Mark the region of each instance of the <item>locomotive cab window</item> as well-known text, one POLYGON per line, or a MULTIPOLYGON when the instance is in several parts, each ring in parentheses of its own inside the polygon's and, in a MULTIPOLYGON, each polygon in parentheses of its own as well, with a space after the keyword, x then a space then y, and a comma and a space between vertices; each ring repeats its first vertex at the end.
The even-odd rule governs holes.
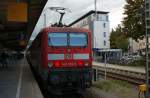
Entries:
POLYGON ((69 39, 70 43, 70 46, 87 46, 87 35, 83 33, 71 33, 70 36, 70 41, 69 39))
POLYGON ((48 45, 51 46, 67 46, 67 33, 49 33, 48 36, 48 45))
POLYGON ((88 41, 87 40, 87 34, 85 33, 65 33, 61 32, 63 33, 49 33, 48 36, 48 45, 51 46, 74 46, 72 47, 77 46, 83 47, 87 46, 88 41))

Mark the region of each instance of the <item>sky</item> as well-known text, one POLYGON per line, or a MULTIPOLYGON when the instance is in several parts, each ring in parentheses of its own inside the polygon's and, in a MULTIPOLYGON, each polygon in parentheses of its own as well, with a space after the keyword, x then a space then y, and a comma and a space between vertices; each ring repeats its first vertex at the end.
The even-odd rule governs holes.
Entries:
MULTIPOLYGON (((72 11, 70 12, 69 12, 64 16, 63 23, 68 24, 74 21, 83 15, 91 10, 94 10, 94 0, 48 0, 47 4, 46 4, 40 17, 37 23, 32 35, 31 40, 35 39, 34 38, 41 29, 41 28, 45 27, 45 25, 44 21, 46 21, 46 26, 50 26, 49 25, 56 22, 59 18, 59 14, 47 8, 52 7, 63 7, 67 8, 72 11), (45 17, 47 18, 44 18, 45 17)), ((125 4, 125 0, 97 0, 97 10, 100 11, 104 11, 109 12, 110 30, 111 32, 111 29, 116 27, 119 23, 120 24, 123 18, 123 14, 124 10, 123 8, 125 4)))

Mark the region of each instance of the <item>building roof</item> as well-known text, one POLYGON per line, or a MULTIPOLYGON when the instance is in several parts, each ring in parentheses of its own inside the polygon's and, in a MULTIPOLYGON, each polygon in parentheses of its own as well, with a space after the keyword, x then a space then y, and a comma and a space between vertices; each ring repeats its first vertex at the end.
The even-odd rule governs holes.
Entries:
MULTIPOLYGON (((96 12, 93 10, 90 11, 76 20, 69 24, 68 26, 71 26, 83 19, 88 16, 96 12)), ((97 14, 108 14, 110 12, 98 11, 97 10, 97 14)))

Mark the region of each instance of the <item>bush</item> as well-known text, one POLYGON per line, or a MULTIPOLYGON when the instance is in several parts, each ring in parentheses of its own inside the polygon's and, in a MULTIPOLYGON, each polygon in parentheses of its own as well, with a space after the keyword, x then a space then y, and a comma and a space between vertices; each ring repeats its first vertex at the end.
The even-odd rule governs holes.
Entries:
POLYGON ((117 88, 121 86, 130 87, 130 86, 127 82, 118 80, 104 80, 100 81, 93 83, 93 86, 102 90, 106 91, 107 92, 115 89, 114 88, 114 87, 117 88))
POLYGON ((131 66, 146 66, 146 58, 142 58, 141 60, 136 60, 126 65, 131 66))
POLYGON ((109 94, 113 94, 119 97, 120 98, 138 98, 138 89, 132 85, 126 82, 127 81, 113 80, 100 80, 102 81, 98 81, 94 83, 93 84, 94 87, 100 89, 100 91, 103 91, 108 93, 109 94))

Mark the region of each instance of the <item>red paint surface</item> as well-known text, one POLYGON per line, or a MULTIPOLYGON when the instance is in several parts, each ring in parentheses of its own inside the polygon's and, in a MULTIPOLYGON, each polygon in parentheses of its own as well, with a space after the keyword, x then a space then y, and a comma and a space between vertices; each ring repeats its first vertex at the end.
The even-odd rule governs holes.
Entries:
POLYGON ((90 64, 89 65, 88 67, 91 67, 92 63, 92 47, 91 43, 92 39, 91 39, 92 37, 90 36, 92 36, 90 31, 86 29, 76 28, 72 28, 64 27, 66 28, 54 27, 50 27, 43 29, 39 34, 41 38, 39 39, 41 43, 40 47, 41 55, 40 54, 41 58, 41 62, 36 61, 38 62, 36 63, 42 63, 40 64, 42 68, 48 68, 48 62, 52 62, 55 65, 52 67, 58 67, 56 68, 63 67, 74 67, 76 68, 81 67, 85 67, 84 64, 85 62, 90 64), (49 33, 53 32, 51 33, 56 32, 63 32, 70 33, 74 32, 79 33, 87 33, 88 37, 88 46, 86 48, 78 47, 49 47, 48 44, 48 33, 49 33), (85 54, 83 53, 87 54, 88 53, 90 57, 88 60, 73 60, 73 55, 74 53, 78 53, 85 54), (48 61, 48 54, 65 54, 65 60, 52 60, 54 61, 50 60, 48 61), (68 54, 72 57, 68 59, 67 60, 66 56, 68 54), (68 50, 69 48, 69 52, 68 50))

